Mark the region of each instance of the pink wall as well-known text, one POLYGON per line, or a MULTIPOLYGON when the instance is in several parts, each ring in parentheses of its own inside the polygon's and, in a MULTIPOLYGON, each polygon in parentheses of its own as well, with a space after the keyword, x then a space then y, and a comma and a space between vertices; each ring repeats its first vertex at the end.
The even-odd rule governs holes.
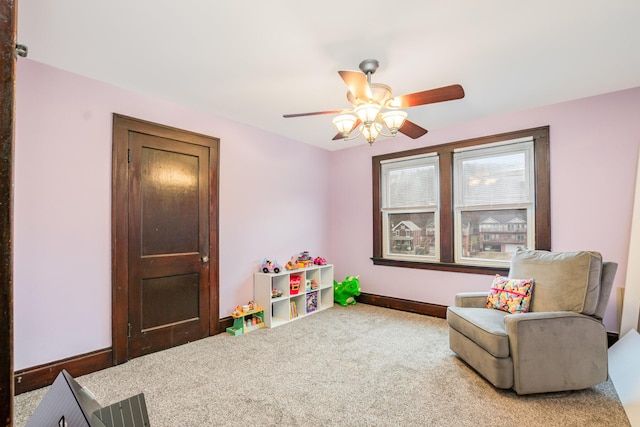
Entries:
POLYGON ((111 140, 112 112, 218 137, 221 141, 220 188, 220 316, 227 317, 235 306, 253 298, 253 275, 264 256, 273 257, 283 263, 300 250, 308 250, 313 254, 328 254, 328 211, 330 204, 328 184, 329 152, 282 138, 263 131, 178 105, 117 88, 32 61, 22 59, 18 62, 17 81, 15 195, 15 244, 14 279, 15 369, 18 370, 111 346, 111 140))
MULTIPOLYGON (((114 87, 22 58, 18 63, 15 188, 15 306, 15 369, 18 370, 111 346, 110 198, 111 184, 111 125, 114 112, 221 138, 220 193, 220 316, 229 316, 233 306, 252 298, 252 275, 265 255, 282 262, 303 249, 326 257, 336 265, 336 278, 359 273, 364 292, 447 305, 452 303, 455 292, 487 289, 489 276, 372 266, 371 155, 544 125, 551 125, 552 239, 553 250, 599 249, 607 259, 621 263, 615 286, 624 286, 640 128, 640 88, 478 121, 446 129, 434 130, 416 142, 401 137, 331 153, 209 114, 114 87)), ((608 331, 618 331, 615 292, 605 319, 608 331)))
MULTIPOLYGON (((624 287, 626 273, 636 170, 640 140, 640 87, 630 90, 489 118, 449 128, 430 131, 424 138, 415 141, 402 136, 394 140, 382 138, 371 147, 362 146, 331 153, 331 255, 336 261, 335 273, 339 279, 347 275, 360 275, 362 291, 370 293, 445 305, 453 304, 455 293, 463 291, 487 290, 491 280, 490 276, 378 266, 372 265, 372 219, 371 156, 545 125, 550 125, 552 251, 599 250, 605 259, 619 262, 619 267, 614 286, 624 287)), ((618 332, 617 303, 617 290, 613 291, 604 321, 608 331, 618 332)))

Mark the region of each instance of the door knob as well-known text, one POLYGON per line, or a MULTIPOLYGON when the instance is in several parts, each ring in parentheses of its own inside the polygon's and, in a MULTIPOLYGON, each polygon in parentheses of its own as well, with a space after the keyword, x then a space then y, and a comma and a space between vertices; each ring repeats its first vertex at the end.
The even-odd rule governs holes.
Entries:
POLYGON ((205 255, 205 256, 202 257, 201 260, 203 263, 207 263, 209 261, 209 257, 205 255))

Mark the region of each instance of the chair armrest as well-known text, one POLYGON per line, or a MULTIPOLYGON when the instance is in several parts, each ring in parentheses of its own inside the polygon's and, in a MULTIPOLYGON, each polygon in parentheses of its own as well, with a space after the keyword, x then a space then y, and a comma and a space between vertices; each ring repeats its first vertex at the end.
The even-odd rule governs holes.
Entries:
POLYGON ((607 353, 608 349, 606 329, 600 321, 592 317, 572 312, 534 312, 504 316, 505 329, 509 338, 510 353, 514 364, 514 388, 518 394, 538 393, 565 390, 577 390, 591 387, 606 380, 608 372, 608 364, 607 353))
POLYGON ((488 292, 467 292, 463 293, 459 293, 455 295, 455 299, 454 306, 460 307, 464 307, 485 308, 487 302, 488 292))
POLYGON ((507 322, 515 324, 526 321, 548 319, 560 319, 581 318, 592 321, 599 325, 603 325, 601 321, 593 317, 570 311, 554 311, 552 312, 533 312, 510 314, 505 317, 505 326, 507 322))

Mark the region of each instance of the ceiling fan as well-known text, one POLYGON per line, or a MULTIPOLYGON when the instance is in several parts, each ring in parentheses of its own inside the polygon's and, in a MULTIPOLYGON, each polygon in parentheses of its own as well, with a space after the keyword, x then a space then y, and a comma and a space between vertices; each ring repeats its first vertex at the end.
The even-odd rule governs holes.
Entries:
POLYGON ((372 145, 378 135, 394 137, 398 131, 414 139, 418 138, 426 134, 427 130, 406 119, 407 113, 401 109, 422 105, 464 98, 464 91, 461 85, 457 84, 429 90, 393 97, 390 86, 379 83, 371 83, 371 76, 379 68, 379 62, 374 59, 365 59, 359 65, 361 72, 355 71, 337 71, 348 88, 347 99, 354 109, 324 111, 283 115, 284 119, 314 115, 339 114, 332 120, 339 133, 333 139, 353 139, 361 135, 372 145), (389 133, 385 133, 384 128, 388 129, 389 133))

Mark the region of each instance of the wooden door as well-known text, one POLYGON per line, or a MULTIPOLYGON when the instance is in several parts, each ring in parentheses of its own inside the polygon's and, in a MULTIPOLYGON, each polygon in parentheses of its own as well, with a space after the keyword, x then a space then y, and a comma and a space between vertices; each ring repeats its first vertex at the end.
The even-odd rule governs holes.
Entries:
MULTIPOLYGON (((216 332, 218 320, 217 247, 217 140, 144 122, 141 127, 127 118, 114 116, 114 147, 116 137, 126 140, 126 165, 119 165, 118 175, 126 175, 126 188, 119 188, 120 192, 126 192, 126 204, 121 194, 118 201, 127 205, 116 209, 121 221, 126 221, 126 249, 122 240, 116 250, 126 251, 126 260, 123 255, 114 257, 114 262, 126 262, 126 279, 122 268, 116 268, 118 279, 127 281, 114 287, 114 361, 118 363, 129 359, 205 337, 216 332), (126 302, 126 310, 116 305, 126 302)), ((119 150, 124 150, 125 142, 118 141, 119 150)))

